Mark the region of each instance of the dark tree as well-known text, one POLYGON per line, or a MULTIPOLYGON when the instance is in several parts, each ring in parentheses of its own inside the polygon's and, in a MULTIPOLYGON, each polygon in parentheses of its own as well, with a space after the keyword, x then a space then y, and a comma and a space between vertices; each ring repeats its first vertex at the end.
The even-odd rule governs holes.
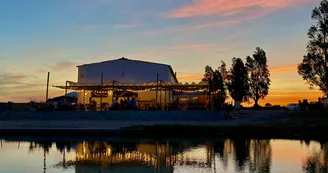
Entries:
POLYGON ((238 172, 242 172, 244 170, 245 164, 249 159, 250 153, 250 140, 246 139, 235 139, 233 140, 232 140, 234 148, 235 153, 235 161, 236 167, 238 171, 238 172))
POLYGON ((269 103, 267 103, 266 102, 265 107, 270 108, 273 106, 269 103))
POLYGON ((263 99, 268 95, 269 91, 269 87, 271 82, 270 77, 270 73, 268 69, 267 60, 266 54, 264 50, 258 47, 257 47, 255 52, 251 58, 249 55, 246 59, 246 67, 248 71, 249 75, 250 99, 251 98, 255 101, 254 107, 258 107, 259 106, 258 101, 261 99, 263 99))
POLYGON ((206 66, 205 70, 205 74, 203 79, 201 80, 209 83, 209 90, 212 94, 212 92, 220 91, 215 94, 214 95, 214 100, 213 98, 214 104, 216 109, 221 108, 224 103, 226 98, 227 98, 226 89, 222 76, 219 70, 217 70, 213 71, 213 70, 210 66, 206 66))
POLYGON ((227 71, 226 64, 224 61, 221 61, 221 66, 219 67, 219 71, 221 74, 225 84, 226 86, 228 82, 228 78, 229 72, 227 71))
POLYGON ((328 88, 328 46, 328 0, 322 0, 320 5, 313 10, 311 17, 317 23, 314 25, 312 25, 308 31, 308 35, 309 41, 307 47, 307 54, 303 57, 303 62, 298 65, 298 72, 309 85, 312 90, 316 86, 322 88, 328 88))
POLYGON ((215 100, 216 106, 216 108, 221 108, 225 102, 225 101, 227 97, 227 91, 226 86, 224 82, 224 80, 220 72, 221 71, 215 70, 214 73, 213 78, 214 86, 213 91, 220 91, 214 96, 216 96, 215 100))
POLYGON ((233 61, 231 71, 230 69, 228 88, 230 95, 234 100, 235 102, 235 107, 239 107, 241 101, 245 101, 248 99, 249 91, 248 77, 247 70, 241 58, 233 58, 232 61, 233 61))

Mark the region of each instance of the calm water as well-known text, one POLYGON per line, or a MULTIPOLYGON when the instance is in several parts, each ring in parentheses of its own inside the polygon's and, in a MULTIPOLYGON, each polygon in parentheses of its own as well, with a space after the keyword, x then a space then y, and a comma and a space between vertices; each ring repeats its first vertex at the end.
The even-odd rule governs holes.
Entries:
POLYGON ((24 173, 28 172, 39 173, 45 172, 50 173, 130 173, 138 172, 143 173, 224 173, 233 173, 237 172, 244 173, 254 172, 259 173, 298 173, 302 172, 315 173, 328 172, 328 143, 321 143, 313 141, 308 142, 293 140, 243 140, 221 139, 223 140, 192 142, 194 141, 164 142, 148 142, 144 141, 128 142, 96 141, 90 142, 86 141, 76 142, 22 142, 3 140, 1 141, 0 156, 0 173, 24 173))

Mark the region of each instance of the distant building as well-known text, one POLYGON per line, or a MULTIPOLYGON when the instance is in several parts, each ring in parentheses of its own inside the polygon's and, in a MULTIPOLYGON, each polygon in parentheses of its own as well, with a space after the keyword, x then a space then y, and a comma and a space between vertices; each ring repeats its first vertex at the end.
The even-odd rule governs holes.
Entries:
MULTIPOLYGON (((139 85, 152 83, 156 83, 157 79, 157 73, 159 74, 158 79, 165 83, 174 84, 178 84, 178 81, 174 72, 171 66, 164 64, 149 62, 137 60, 132 60, 125 58, 120 58, 120 59, 88 64, 78 66, 78 84, 81 85, 101 84, 101 78, 103 75, 103 83, 109 84, 113 82, 120 84, 129 85, 139 85)), ((100 102, 99 92, 89 92, 85 93, 83 92, 79 92, 78 97, 78 103, 82 104, 86 104, 90 103, 90 100, 96 101, 98 105, 100 102)), ((101 96, 105 96, 102 99, 103 103, 107 103, 111 104, 114 97, 126 97, 133 96, 130 94, 117 92, 113 93, 110 90, 107 94, 101 96)), ((141 92, 135 93, 139 101, 146 101, 154 100, 156 96, 156 91, 149 91, 145 92, 141 92)), ((166 101, 173 100, 173 92, 166 91, 166 95, 163 90, 162 92, 158 92, 158 102, 164 103, 166 101)))
POLYGON ((201 104, 206 102, 206 92, 208 88, 208 84, 203 82, 198 83, 182 84, 178 82, 176 74, 170 65, 123 58, 119 59, 82 65, 78 66, 78 78, 77 82, 66 82, 66 86, 54 86, 58 88, 78 91, 77 98, 77 103, 94 105, 96 102, 97 109, 101 108, 101 102, 104 106, 111 105, 116 98, 119 103, 121 99, 135 97, 138 102, 140 109, 150 109, 159 106, 164 109, 170 103, 174 103, 193 104, 201 102, 201 104))
POLYGON ((140 84, 145 83, 156 82, 157 78, 157 73, 159 73, 159 79, 169 83, 175 84, 179 82, 178 81, 172 68, 170 65, 163 64, 143 61, 137 60, 132 60, 126 58, 122 58, 114 60, 82 65, 78 66, 78 84, 89 84, 91 83, 96 84, 100 84, 101 80, 101 75, 103 72, 103 82, 111 82, 114 80, 118 81, 123 84, 140 84))

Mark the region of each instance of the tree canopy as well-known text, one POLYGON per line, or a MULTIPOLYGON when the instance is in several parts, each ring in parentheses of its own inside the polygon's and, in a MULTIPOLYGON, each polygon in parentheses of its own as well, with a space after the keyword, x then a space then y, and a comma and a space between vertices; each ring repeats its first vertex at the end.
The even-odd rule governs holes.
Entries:
POLYGON ((215 72, 210 66, 206 66, 205 69, 205 77, 201 80, 204 81, 205 81, 209 83, 209 92, 214 92, 219 90, 220 91, 219 95, 216 95, 216 97, 214 101, 216 106, 222 106, 224 103, 227 96, 226 91, 226 86, 225 86, 223 78, 219 70, 215 70, 215 72))
POLYGON ((246 59, 246 67, 248 71, 249 75, 249 79, 250 97, 251 98, 255 101, 255 105, 253 106, 258 106, 258 103, 259 99, 263 99, 268 95, 269 91, 269 87, 271 82, 270 77, 270 73, 268 69, 267 60, 266 54, 264 50, 258 47, 257 47, 252 57, 248 56, 246 59))
POLYGON ((322 88, 328 88, 328 29, 328 0, 322 0, 318 8, 316 6, 312 12, 311 18, 317 22, 308 29, 308 35, 309 41, 307 45, 307 54, 303 57, 303 61, 298 66, 298 72, 303 78, 309 84, 311 89, 316 86, 322 88))
POLYGON ((247 70, 241 58, 233 58, 232 61, 232 68, 230 69, 230 73, 228 78, 229 80, 228 85, 228 89, 231 96, 235 101, 245 101, 248 99, 249 91, 248 77, 247 70))

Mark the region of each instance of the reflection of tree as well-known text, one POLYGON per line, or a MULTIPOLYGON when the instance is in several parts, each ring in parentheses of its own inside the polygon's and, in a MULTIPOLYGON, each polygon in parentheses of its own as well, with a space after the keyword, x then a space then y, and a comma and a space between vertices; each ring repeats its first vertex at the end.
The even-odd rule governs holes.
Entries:
POLYGON ((60 151, 61 154, 63 154, 63 160, 62 158, 63 162, 62 160, 63 166, 63 168, 67 168, 66 161, 66 149, 69 153, 71 150, 72 146, 72 142, 56 142, 56 147, 58 151, 60 151))
POLYGON ((268 173, 270 172, 271 162, 271 158, 272 150, 270 142, 270 140, 252 140, 250 144, 250 152, 251 150, 250 157, 250 164, 249 169, 250 167, 250 172, 263 173, 268 173))
POLYGON ((233 152, 233 144, 231 140, 230 139, 226 139, 224 143, 223 150, 223 155, 221 156, 221 160, 224 170, 227 170, 228 167, 229 157, 233 152))
POLYGON ((60 153, 63 153, 66 149, 69 153, 71 151, 72 147, 72 142, 56 142, 56 147, 59 152, 60 150, 60 153))
POLYGON ((215 153, 219 154, 220 157, 223 157, 224 153, 224 149, 225 141, 223 140, 224 141, 220 141, 213 143, 214 151, 215 153))
POLYGON ((310 144, 310 140, 300 140, 300 142, 303 146, 304 143, 308 148, 310 144))
POLYGON ((88 144, 88 148, 90 152, 91 155, 105 155, 107 154, 107 150, 108 146, 107 142, 89 142, 88 144))
POLYGON ((241 139, 235 139, 234 141, 233 139, 234 150, 236 162, 236 166, 240 171, 244 169, 245 163, 248 160, 249 156, 249 148, 250 142, 249 140, 241 139))
POLYGON ((49 149, 50 150, 52 146, 52 142, 30 142, 29 148, 29 152, 32 153, 38 148, 39 149, 43 149, 44 158, 43 161, 43 172, 46 173, 46 154, 49 153, 49 149))
POLYGON ((49 153, 49 149, 50 150, 52 146, 52 142, 30 142, 29 148, 29 152, 33 153, 35 150, 36 149, 42 149, 47 153, 49 153))
POLYGON ((321 151, 315 153, 311 156, 307 158, 303 164, 303 170, 307 173, 324 173, 328 172, 328 143, 321 145, 321 151))

